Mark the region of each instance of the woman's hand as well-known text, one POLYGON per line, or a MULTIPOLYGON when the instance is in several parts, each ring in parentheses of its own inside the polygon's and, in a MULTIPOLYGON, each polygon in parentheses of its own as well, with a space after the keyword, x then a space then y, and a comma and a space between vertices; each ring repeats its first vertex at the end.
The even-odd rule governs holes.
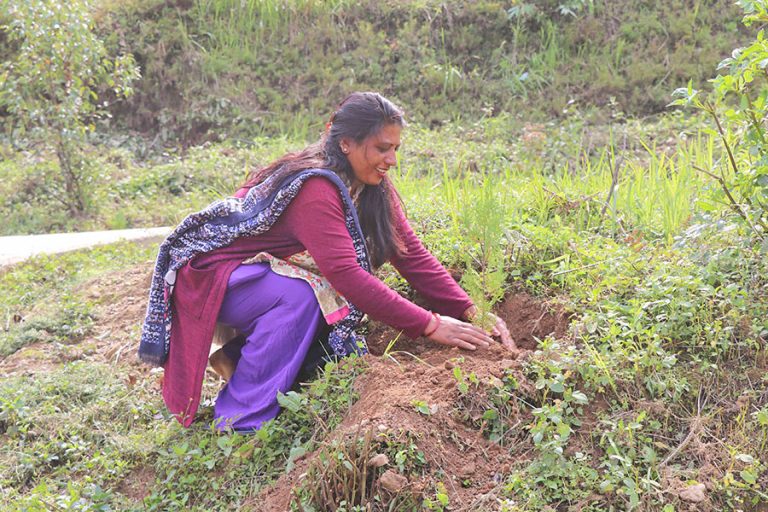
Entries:
POLYGON ((427 337, 431 340, 439 344, 457 347, 468 350, 475 350, 479 347, 484 348, 488 347, 493 340, 484 330, 471 324, 446 316, 441 316, 439 319, 433 318, 425 332, 429 332, 433 327, 433 322, 438 322, 437 328, 427 337))
POLYGON ((517 346, 510 334, 507 326, 503 319, 491 313, 487 314, 493 319, 494 323, 491 333, 494 336, 499 336, 502 344, 511 351, 517 351, 517 346))
MULTIPOLYGON (((490 312, 486 312, 484 320, 489 324, 493 326, 490 333, 492 335, 500 338, 501 343, 509 350, 515 352, 518 350, 515 342, 510 334, 507 326, 503 319, 490 312)), ((479 314, 477 307, 473 305, 464 312, 464 318, 472 320, 479 314)))

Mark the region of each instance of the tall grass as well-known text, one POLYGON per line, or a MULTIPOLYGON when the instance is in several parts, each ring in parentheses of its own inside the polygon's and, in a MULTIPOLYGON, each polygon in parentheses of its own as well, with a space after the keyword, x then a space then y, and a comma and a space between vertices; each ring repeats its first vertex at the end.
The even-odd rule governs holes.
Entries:
MULTIPOLYGON (((562 66, 564 61, 567 57, 565 49, 561 43, 558 30, 554 23, 548 21, 542 25, 539 31, 540 46, 536 52, 532 52, 522 59, 518 60, 516 51, 512 52, 512 58, 500 60, 499 67, 500 75, 514 96, 518 96, 527 99, 530 93, 541 91, 550 85, 555 74, 562 66)), ((526 39, 524 32, 529 29, 518 20, 517 24, 513 27, 513 48, 517 49, 520 41, 526 39)), ((499 52, 503 51, 503 46, 498 49, 499 52)))
POLYGON ((451 228, 448 235, 457 239, 467 235, 461 221, 485 199, 481 195, 485 183, 490 182, 495 191, 498 208, 504 211, 508 222, 512 224, 530 220, 540 225, 565 222, 578 230, 603 232, 622 238, 658 239, 669 245, 693 217, 704 209, 718 208, 711 197, 711 185, 705 176, 695 171, 694 167, 709 169, 717 164, 713 141, 709 135, 699 134, 673 148, 657 147, 641 140, 637 144, 638 150, 617 148, 614 142, 575 161, 564 159, 554 164, 535 155, 523 154, 516 162, 492 157, 494 150, 473 159, 471 146, 448 155, 449 148, 437 165, 416 169, 412 166, 404 166, 397 175, 396 184, 405 200, 423 195, 425 190, 432 189, 434 196, 445 205, 445 218, 451 228))
POLYGON ((325 13, 333 13, 350 4, 350 0, 196 0, 194 7, 196 19, 208 20, 212 49, 219 50, 230 49, 243 50, 247 53, 252 50, 270 42, 270 35, 287 27, 290 21, 298 18, 303 19, 325 13))

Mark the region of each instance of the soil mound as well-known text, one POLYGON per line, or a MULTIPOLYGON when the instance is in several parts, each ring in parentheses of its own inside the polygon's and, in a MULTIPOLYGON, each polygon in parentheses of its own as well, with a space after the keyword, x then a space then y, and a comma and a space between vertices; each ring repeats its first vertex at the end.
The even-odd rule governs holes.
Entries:
MULTIPOLYGON (((442 482, 451 500, 451 510, 483 510, 496 504, 496 492, 513 462, 523 462, 532 448, 526 434, 527 414, 512 399, 507 424, 514 425, 499 439, 491 442, 482 415, 487 405, 485 390, 501 379, 512 377, 519 383, 523 395, 530 386, 522 372, 522 362, 545 336, 563 337, 567 333, 568 315, 525 293, 511 294, 495 312, 506 321, 520 351, 514 354, 499 344, 473 352, 438 346, 425 339, 410 340, 387 326, 372 322, 367 325, 370 354, 367 358, 367 371, 354 383, 360 398, 349 410, 339 427, 328 436, 327 442, 340 439, 358 439, 367 431, 394 441, 403 440, 423 454, 424 466, 418 477, 410 474, 399 492, 409 493, 417 499, 433 494, 437 482, 442 482), (456 367, 465 377, 473 375, 475 386, 468 392, 459 392, 456 367)), ((0 375, 35 374, 77 359, 100 361, 131 368, 129 379, 140 378, 150 370, 135 357, 151 275, 150 265, 142 264, 118 273, 102 276, 84 284, 84 296, 94 302, 94 324, 89 335, 70 345, 42 342, 28 346, 0 362, 0 375)), ((300 485, 319 450, 296 463, 295 468, 261 493, 250 505, 249 509, 282 512, 290 509, 293 490, 300 485)), ((391 474, 397 469, 393 460, 379 470, 391 474)))
POLYGON ((141 326, 145 315, 148 291, 151 279, 151 265, 140 264, 121 272, 108 274, 88 281, 82 285, 82 294, 85 299, 94 303, 92 313, 94 320, 93 326, 88 335, 69 344, 53 343, 46 341, 35 342, 22 348, 0 362, 0 375, 35 374, 49 370, 67 362, 79 360, 87 360, 134 366, 139 370, 147 367, 141 363, 135 355, 138 345, 141 326))
MULTIPOLYGON (((515 378, 523 389, 530 386, 521 371, 522 362, 529 351, 536 348, 537 340, 549 335, 561 337, 567 332, 568 314, 551 309, 544 303, 525 293, 509 296, 496 311, 504 319, 521 350, 520 354, 513 354, 500 345, 472 352, 437 346, 425 339, 413 340, 401 337, 391 328, 375 323, 369 325, 368 343, 371 354, 367 371, 355 382, 359 397, 331 438, 358 438, 368 430, 389 438, 408 438, 423 452, 427 468, 421 476, 410 480, 404 490, 419 496, 433 492, 437 481, 442 482, 451 498, 451 510, 481 510, 496 504, 495 494, 513 462, 525 461, 527 452, 532 449, 523 428, 528 423, 522 410, 512 405, 510 421, 519 424, 497 442, 491 442, 483 432, 484 388, 506 376, 515 378), (468 393, 460 393, 455 370, 458 366, 463 376, 473 374, 479 384, 468 393)), ((300 485, 312 460, 312 455, 260 495, 253 505, 256 511, 289 511, 293 488, 300 485)))

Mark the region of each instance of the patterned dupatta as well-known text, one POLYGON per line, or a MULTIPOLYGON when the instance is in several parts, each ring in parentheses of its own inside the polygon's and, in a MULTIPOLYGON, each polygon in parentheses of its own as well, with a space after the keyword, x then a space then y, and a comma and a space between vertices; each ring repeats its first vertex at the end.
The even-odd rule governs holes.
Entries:
MULTIPOLYGON (((353 241, 358 264, 367 272, 371 272, 371 265, 355 207, 346 185, 334 172, 324 169, 308 169, 284 178, 278 183, 279 176, 274 175, 249 190, 244 198, 230 197, 214 202, 201 211, 188 215, 160 246, 150 287, 149 300, 138 353, 141 360, 155 366, 162 366, 168 357, 171 335, 171 299, 177 271, 197 255, 227 246, 239 237, 259 235, 269 230, 300 190, 306 180, 314 176, 323 176, 339 187, 344 209, 346 226, 353 241)), ((329 343, 336 356, 344 356, 354 352, 360 354, 367 352, 364 338, 353 332, 364 315, 350 303, 348 314, 335 323, 329 337, 329 343)))

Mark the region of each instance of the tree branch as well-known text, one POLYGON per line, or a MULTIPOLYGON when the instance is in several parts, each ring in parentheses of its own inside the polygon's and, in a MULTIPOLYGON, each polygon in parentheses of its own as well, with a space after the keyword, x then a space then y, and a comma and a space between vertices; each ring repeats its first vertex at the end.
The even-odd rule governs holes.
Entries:
POLYGON ((731 208, 745 221, 756 234, 762 238, 765 238, 765 232, 768 232, 768 227, 760 220, 757 221, 764 230, 763 234, 759 232, 743 210, 740 204, 735 199, 731 193, 724 179, 720 176, 692 164, 693 169, 705 174, 718 182, 729 200, 731 208))

